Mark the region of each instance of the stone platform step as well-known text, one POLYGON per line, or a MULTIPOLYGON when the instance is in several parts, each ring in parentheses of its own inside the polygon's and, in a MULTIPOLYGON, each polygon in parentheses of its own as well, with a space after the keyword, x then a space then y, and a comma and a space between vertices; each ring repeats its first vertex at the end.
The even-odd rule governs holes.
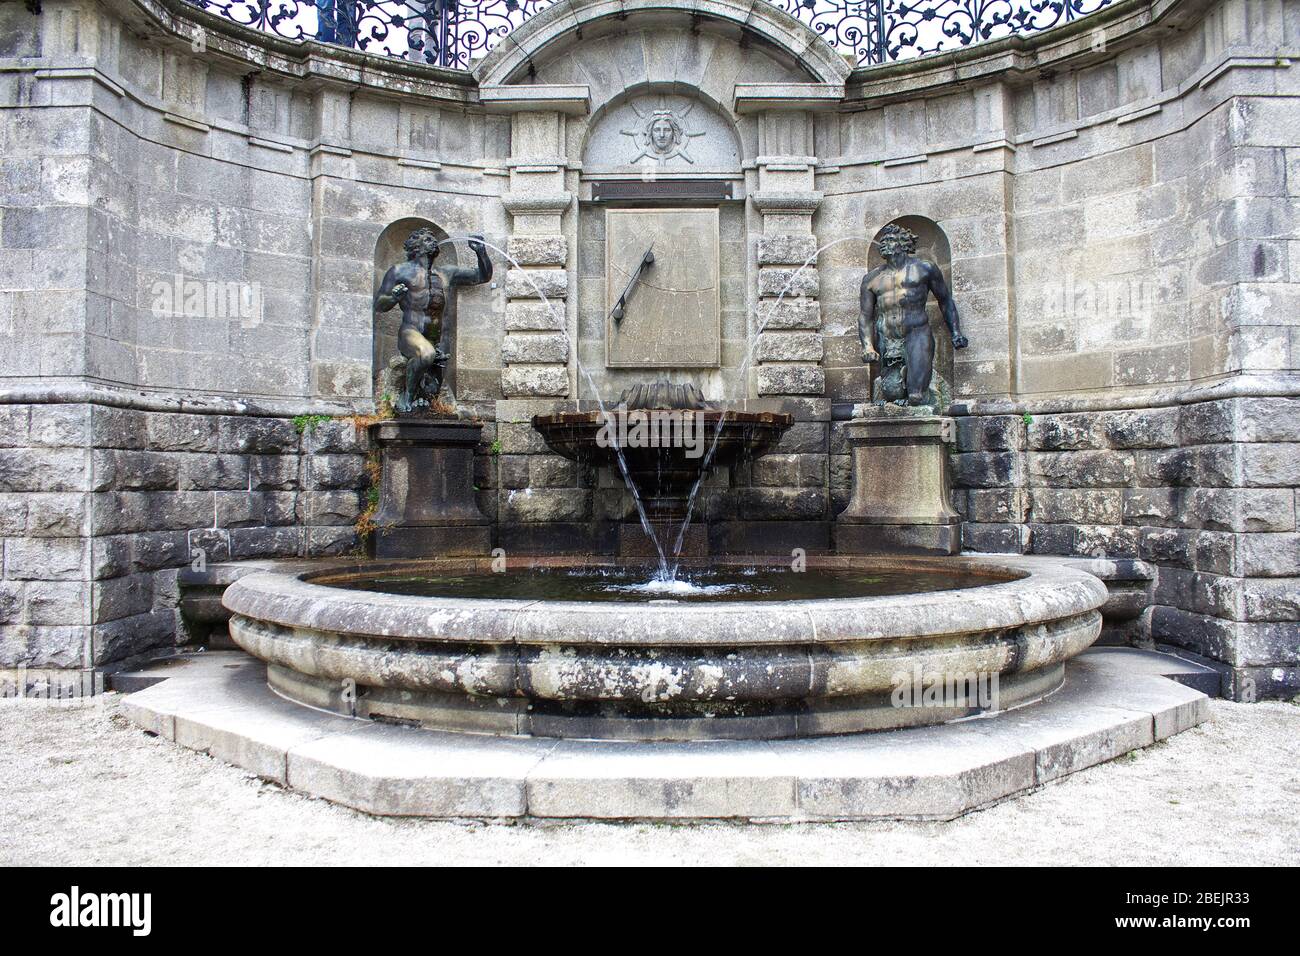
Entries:
POLYGON ((1152 652, 1103 647, 1068 662, 1065 687, 1041 703, 983 718, 924 728, 798 740, 631 743, 453 734, 336 716, 285 701, 267 688, 263 664, 239 652, 206 653, 169 666, 167 679, 124 698, 124 713, 139 727, 194 750, 206 753, 293 789, 373 814, 454 818, 730 819, 777 820, 950 819, 1184 731, 1208 718, 1207 695, 1162 675, 1181 672, 1187 662, 1152 652))

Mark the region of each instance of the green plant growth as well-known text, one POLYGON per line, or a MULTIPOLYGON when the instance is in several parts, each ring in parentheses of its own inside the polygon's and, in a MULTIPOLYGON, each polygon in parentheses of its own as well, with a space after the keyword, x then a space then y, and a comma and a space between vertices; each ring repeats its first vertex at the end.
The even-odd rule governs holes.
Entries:
POLYGON ((1022 415, 1022 422, 1027 426, 1031 425, 1033 421, 1033 416, 1027 412, 1022 415))
POLYGON ((499 457, 502 451, 501 443, 499 439, 494 439, 490 447, 491 453, 494 456, 499 457))
POLYGON ((331 421, 333 416, 322 414, 306 414, 293 417, 292 422, 298 434, 308 434, 314 431, 316 427, 325 422, 331 421))

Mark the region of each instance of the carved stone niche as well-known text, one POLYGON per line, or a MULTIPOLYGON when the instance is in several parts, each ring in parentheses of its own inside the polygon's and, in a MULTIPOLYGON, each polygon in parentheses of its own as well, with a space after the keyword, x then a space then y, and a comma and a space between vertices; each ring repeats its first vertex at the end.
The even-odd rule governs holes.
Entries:
POLYGON ((624 176, 710 176, 738 174, 741 163, 740 145, 732 121, 702 99, 673 93, 645 92, 628 97, 607 108, 593 120, 584 155, 585 174, 624 176))

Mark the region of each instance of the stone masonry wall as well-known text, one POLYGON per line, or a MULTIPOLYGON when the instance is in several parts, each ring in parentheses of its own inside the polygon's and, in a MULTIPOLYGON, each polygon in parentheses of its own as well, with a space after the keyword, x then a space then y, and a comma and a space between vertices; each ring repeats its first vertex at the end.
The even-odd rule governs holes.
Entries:
POLYGON ((91 669, 118 662, 186 637, 177 612, 176 571, 200 558, 208 562, 263 558, 337 555, 358 548, 354 525, 363 507, 365 441, 349 420, 305 424, 284 418, 147 411, 88 403, 0 404, 0 553, 4 559, 0 586, 0 670, 25 668, 32 680, 45 669, 91 669))
POLYGON ((954 503, 964 516, 963 545, 968 550, 1144 560, 1158 567, 1152 603, 1139 620, 1132 638, 1177 646, 1230 665, 1233 694, 1239 699, 1292 694, 1300 678, 1300 602, 1300 541, 1297 490, 1300 480, 1300 399, 1239 397, 1147 408, 1043 414, 975 415, 959 418, 957 452, 953 455, 954 503))

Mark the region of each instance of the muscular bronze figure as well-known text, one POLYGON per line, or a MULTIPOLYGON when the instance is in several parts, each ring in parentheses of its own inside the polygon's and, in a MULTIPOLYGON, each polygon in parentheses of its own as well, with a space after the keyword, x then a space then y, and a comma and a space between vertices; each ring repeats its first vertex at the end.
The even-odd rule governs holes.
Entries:
POLYGON ((402 320, 398 335, 399 353, 407 359, 405 387, 396 404, 396 410, 403 415, 432 403, 441 389, 450 355, 448 337, 451 323, 444 321, 455 305, 448 301, 451 290, 459 286, 483 284, 491 279, 494 270, 480 235, 470 237, 468 245, 476 253, 477 265, 471 268, 438 269, 433 266, 439 252, 438 239, 430 229, 422 228, 412 233, 404 243, 407 261, 389 268, 374 299, 375 312, 386 312, 400 303, 402 310, 402 320))
POLYGON ((891 224, 883 230, 877 246, 886 264, 866 274, 861 285, 859 331, 864 360, 869 364, 879 362, 880 368, 873 387, 873 401, 877 404, 924 405, 929 403, 936 342, 925 309, 928 293, 933 292, 941 308, 955 349, 967 348, 968 339, 961 333, 958 312, 939 267, 934 263, 914 256, 917 237, 904 227, 891 224))

